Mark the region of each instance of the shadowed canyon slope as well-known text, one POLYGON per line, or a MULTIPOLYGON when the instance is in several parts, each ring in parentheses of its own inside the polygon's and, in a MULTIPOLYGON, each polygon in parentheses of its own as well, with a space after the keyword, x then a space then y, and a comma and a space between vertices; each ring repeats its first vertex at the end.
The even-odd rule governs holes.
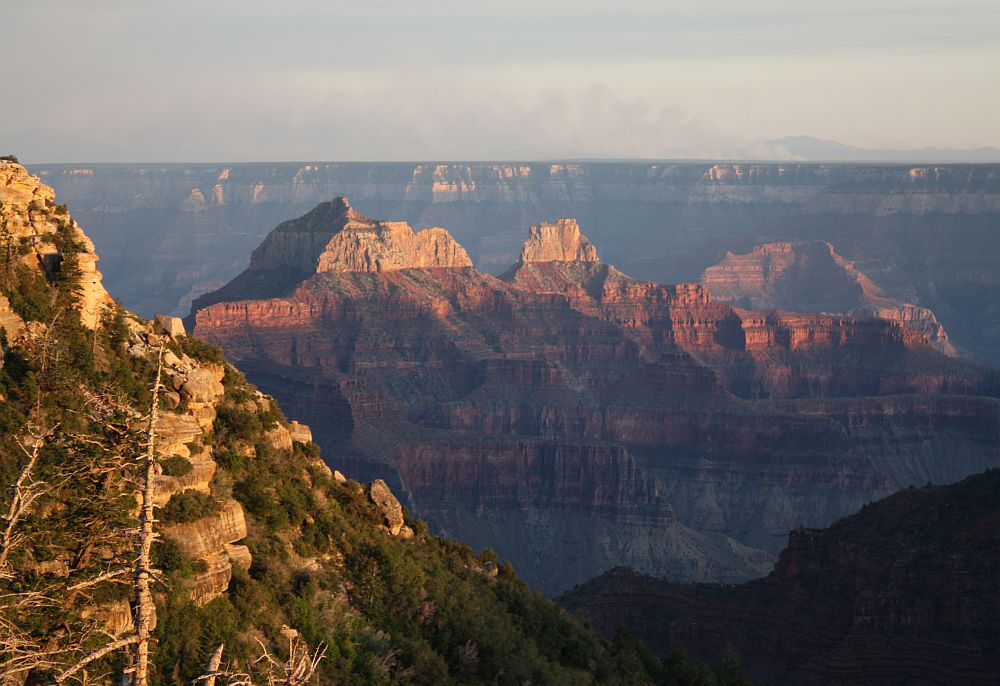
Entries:
POLYGON ((561 600, 571 608, 582 610, 594 627, 609 637, 624 624, 663 657, 678 646, 699 658, 717 657, 732 643, 744 658, 752 676, 761 683, 826 685, 941 684, 993 686, 1000 678, 1000 594, 996 580, 1000 570, 1000 471, 994 470, 950 486, 907 490, 878 502, 824 530, 795 530, 771 575, 736 587, 681 586, 619 568, 574 590, 561 600))
POLYGON ((46 165, 35 168, 85 224, 105 259, 108 290, 148 317, 157 312, 187 313, 191 299, 224 285, 246 266, 249 254, 275 225, 337 195, 346 195, 369 216, 401 218, 415 227, 446 225, 481 270, 498 274, 518 258, 525 226, 571 215, 581 223, 607 259, 629 273, 662 283, 697 281, 701 273, 731 252, 740 256, 765 243, 824 240, 894 300, 931 310, 960 349, 1000 366, 1000 165, 616 163, 451 163, 447 164, 343 163, 207 165, 46 165))
POLYGON ((446 232, 435 229, 431 248, 423 249, 407 225, 370 221, 339 198, 277 228, 255 252, 248 269, 219 291, 195 301, 196 334, 216 343, 254 380, 313 426, 317 442, 355 473, 389 478, 422 517, 472 545, 494 547, 537 586, 555 593, 618 564, 689 580, 739 580, 765 572, 787 531, 798 525, 825 525, 874 498, 913 483, 951 481, 1000 463, 996 382, 993 372, 938 354, 922 335, 887 320, 744 310, 713 301, 699 285, 664 286, 631 278, 603 261, 573 219, 532 226, 519 261, 499 278, 477 271, 446 232))

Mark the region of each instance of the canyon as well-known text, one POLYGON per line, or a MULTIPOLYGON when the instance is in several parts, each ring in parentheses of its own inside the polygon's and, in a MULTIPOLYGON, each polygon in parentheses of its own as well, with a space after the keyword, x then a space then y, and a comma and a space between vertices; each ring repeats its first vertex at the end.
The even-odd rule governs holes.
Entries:
POLYGON ((577 588, 560 600, 572 609, 582 611, 595 628, 610 639, 621 625, 629 628, 662 657, 679 648, 700 659, 715 659, 731 644, 738 650, 755 682, 780 684, 918 684, 993 685, 1000 677, 1000 646, 997 641, 1000 600, 996 579, 1000 569, 1000 471, 992 470, 955 484, 907 490, 870 505, 824 530, 800 529, 793 531, 771 575, 739 586, 682 586, 620 568, 577 588))
POLYGON ((837 315, 748 310, 715 301, 701 284, 662 285, 633 278, 604 262, 575 219, 533 224, 515 264, 497 277, 472 267, 466 251, 443 229, 415 232, 405 223, 370 220, 339 196, 276 228, 253 253, 248 268, 219 290, 195 299, 191 322, 198 337, 218 343, 249 378, 310 426, 324 453, 363 478, 384 478, 408 507, 439 531, 510 559, 524 579, 549 593, 559 593, 618 564, 681 581, 741 581, 767 573, 788 531, 799 526, 824 526, 872 500, 913 484, 946 483, 1000 464, 1000 405, 996 372, 937 352, 927 336, 897 321, 837 315))
MULTIPOLYGON (((185 315, 196 297, 221 287, 245 268, 250 254, 274 226, 340 194, 351 198, 361 213, 404 220, 416 227, 447 226, 481 271, 498 274, 518 258, 525 227, 563 217, 576 217, 611 262, 637 277, 663 283, 693 282, 730 253, 744 255, 765 244, 824 241, 894 301, 911 305, 920 317, 929 309, 959 350, 998 367, 1000 358, 1000 164, 889 164, 612 162, 454 163, 310 163, 101 165, 40 165, 33 167, 85 225, 107 264, 105 282, 110 292, 147 317, 159 312, 185 315)), ((793 310, 792 302, 780 299, 773 306, 793 310)))
MULTIPOLYGON (((577 619, 523 583, 496 555, 432 536, 425 522, 413 518, 382 479, 361 485, 326 465, 307 425, 287 419, 275 400, 250 384, 217 348, 187 335, 181 319, 164 315, 145 321, 112 300, 104 289, 89 238, 48 188, 12 159, 0 159, 0 474, 4 522, 0 542, 0 680, 12 686, 40 683, 143 681, 137 658, 146 626, 153 645, 147 671, 150 683, 195 683, 210 664, 211 678, 246 683, 388 684, 397 683, 606 684, 621 672, 632 683, 653 685, 660 664, 630 665, 577 619), (267 659, 283 650, 314 656, 311 667, 267 659), (149 591, 142 589, 142 573, 154 578, 149 591)), ((413 232, 401 224, 367 222, 342 203, 330 209, 355 219, 318 263, 332 275, 355 269, 374 274, 416 262, 427 268, 470 264, 466 255, 442 230, 413 232)))

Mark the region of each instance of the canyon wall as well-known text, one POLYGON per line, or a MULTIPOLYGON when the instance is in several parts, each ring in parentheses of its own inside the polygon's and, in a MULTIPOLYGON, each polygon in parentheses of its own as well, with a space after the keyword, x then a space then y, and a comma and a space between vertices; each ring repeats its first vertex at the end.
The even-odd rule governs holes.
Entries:
POLYGON ((758 310, 784 309, 802 312, 830 312, 898 321, 914 331, 924 334, 935 348, 949 355, 959 355, 944 328, 930 309, 892 298, 851 262, 838 255, 826 241, 772 243, 758 246, 750 253, 741 255, 727 254, 724 259, 704 271, 700 279, 716 300, 758 310))
POLYGON ((315 273, 290 291, 285 281, 248 280, 246 273, 196 303, 196 335, 219 344, 250 378, 313 427, 316 442, 355 474, 388 479, 412 509, 439 529, 478 547, 494 547, 533 584, 554 594, 620 563, 678 580, 739 581, 765 572, 790 528, 824 525, 893 490, 930 480, 948 482, 999 464, 1000 424, 996 373, 934 351, 925 336, 891 320, 745 310, 714 301, 700 284, 665 286, 632 278, 598 258, 597 250, 571 219, 532 226, 518 262, 497 278, 461 262, 425 267, 416 247, 392 269, 374 270, 346 259, 354 247, 343 235, 372 220, 339 212, 320 228, 309 214, 278 228, 290 255, 312 245, 315 273), (329 260, 356 265, 353 271, 322 269, 329 260))
POLYGON ((602 248, 606 260, 639 277, 665 283, 696 281, 704 270, 732 253, 744 254, 765 243, 824 240, 894 300, 933 312, 958 349, 1000 366, 1000 165, 880 165, 784 163, 584 163, 467 164, 338 163, 207 165, 44 165, 35 168, 86 226, 109 265, 105 281, 113 295, 148 317, 159 311, 186 314, 192 300, 225 284, 245 268, 251 253, 272 227, 336 196, 348 195, 362 213, 407 221, 415 228, 447 226, 481 270, 497 274, 518 259, 525 226, 573 216, 602 248))
POLYGON ((951 486, 911 489, 877 502, 825 530, 801 529, 792 532, 772 574, 739 586, 682 586, 620 568, 573 590, 561 602, 583 613, 597 630, 610 639, 620 626, 626 626, 662 657, 680 647, 699 660, 717 660, 728 644, 736 647, 756 683, 873 686, 888 684, 988 686, 1000 680, 1000 645, 997 641, 1000 600, 996 579, 1000 571, 1000 471, 994 470, 951 486))

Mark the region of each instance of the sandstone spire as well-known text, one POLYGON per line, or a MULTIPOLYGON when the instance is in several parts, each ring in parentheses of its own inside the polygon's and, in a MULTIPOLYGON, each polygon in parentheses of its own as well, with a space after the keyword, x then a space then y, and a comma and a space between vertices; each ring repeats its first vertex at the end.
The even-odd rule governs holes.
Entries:
POLYGON ((562 218, 553 223, 541 223, 530 227, 530 235, 522 248, 521 263, 561 261, 600 262, 597 249, 581 231, 575 219, 569 218, 562 218))

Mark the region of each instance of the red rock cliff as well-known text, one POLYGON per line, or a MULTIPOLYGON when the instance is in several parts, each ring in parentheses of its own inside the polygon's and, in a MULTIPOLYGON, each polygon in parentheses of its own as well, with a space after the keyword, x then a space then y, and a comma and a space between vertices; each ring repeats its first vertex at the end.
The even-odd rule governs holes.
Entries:
MULTIPOLYGON (((531 234, 524 255, 587 258, 521 261, 499 279, 464 266, 372 270, 347 258, 349 245, 329 240, 330 260, 360 269, 316 272, 285 296, 248 299, 239 280, 226 287, 227 300, 196 311, 196 334, 221 344, 247 374, 313 427, 317 442, 356 474, 393 477, 414 510, 473 545, 497 547, 533 582, 554 593, 618 563, 691 580, 747 578, 765 568, 777 541, 797 524, 826 524, 897 487, 933 479, 952 480, 997 463, 998 421, 993 377, 978 367, 951 360, 928 347, 925 338, 893 322, 840 316, 746 311, 713 301, 701 285, 667 286, 636 280, 601 262, 575 223, 562 222, 531 234), (568 558, 576 561, 560 577, 552 577, 551 567, 568 558), (934 393, 932 403, 913 404, 909 397, 934 393), (947 440, 927 440, 927 428, 947 440)), ((369 255, 387 249, 373 243, 369 255)))

